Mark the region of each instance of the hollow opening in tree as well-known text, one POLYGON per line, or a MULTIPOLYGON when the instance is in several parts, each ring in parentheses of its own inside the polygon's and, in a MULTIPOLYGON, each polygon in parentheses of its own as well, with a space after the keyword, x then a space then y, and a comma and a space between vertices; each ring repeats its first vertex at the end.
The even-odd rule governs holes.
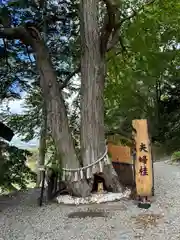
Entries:
POLYGON ((106 186, 105 181, 103 177, 103 174, 99 173, 101 174, 94 174, 94 180, 92 188, 92 193, 99 192, 100 189, 99 188, 101 187, 103 191, 109 191, 110 189, 106 186))

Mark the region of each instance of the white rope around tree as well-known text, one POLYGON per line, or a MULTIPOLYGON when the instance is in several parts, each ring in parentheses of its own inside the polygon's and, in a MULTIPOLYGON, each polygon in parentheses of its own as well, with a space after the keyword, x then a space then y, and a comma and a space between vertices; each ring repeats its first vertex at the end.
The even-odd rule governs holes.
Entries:
POLYGON ((104 153, 99 159, 92 163, 86 166, 80 168, 72 169, 66 168, 62 168, 63 171, 74 172, 81 171, 79 170, 84 170, 88 168, 92 167, 103 160, 104 160, 104 159, 107 155, 107 151, 108 149, 106 145, 106 149, 104 153))
MULTIPOLYGON (((104 154, 98 159, 94 162, 86 166, 79 168, 72 169, 70 168, 62 168, 62 180, 64 181, 68 180, 69 181, 76 182, 80 180, 84 180, 83 179, 85 175, 87 179, 88 179, 92 178, 93 174, 93 168, 96 167, 97 167, 97 171, 100 173, 103 172, 103 166, 106 165, 110 165, 111 163, 108 156, 107 151, 108 153, 108 148, 107 145, 104 154)), ((44 171, 45 171, 46 167, 44 166, 39 166, 39 170, 44 171)))
POLYGON ((103 169, 104 165, 110 165, 111 163, 109 159, 108 154, 107 155, 108 150, 107 145, 104 154, 98 159, 94 162, 86 166, 79 168, 72 169, 68 168, 62 168, 63 173, 62 178, 62 180, 69 180, 73 182, 76 182, 83 179, 85 177, 88 179, 92 178, 92 177, 94 173, 93 169, 96 168, 96 170, 94 171, 101 173, 103 172, 103 169))

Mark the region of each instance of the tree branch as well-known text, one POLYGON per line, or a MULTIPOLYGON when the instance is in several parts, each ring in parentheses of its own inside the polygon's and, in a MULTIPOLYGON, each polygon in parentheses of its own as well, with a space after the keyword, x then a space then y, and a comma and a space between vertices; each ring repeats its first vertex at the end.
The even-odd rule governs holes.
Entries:
MULTIPOLYGON (((25 27, 21 26, 20 27, 12 28, 5 28, 1 27, 0 30, 0 38, 11 40, 17 39, 21 40, 24 44, 31 45, 31 37, 29 33, 28 32, 25 27)), ((62 84, 60 88, 61 90, 67 86, 72 77, 76 74, 80 72, 80 65, 76 70, 69 75, 62 84)), ((36 29, 33 27, 28 27, 31 29, 35 31, 36 29)), ((38 33, 38 37, 40 37, 39 35, 38 33)))
POLYGON ((119 31, 123 24, 129 20, 130 20, 139 14, 139 12, 143 10, 145 7, 150 5, 154 3, 157 0, 152 0, 150 1, 149 1, 142 6, 138 11, 133 10, 133 13, 126 17, 121 20, 115 25, 114 30, 113 32, 111 41, 108 43, 107 47, 107 51, 110 51, 116 44, 119 40, 119 33, 120 35, 119 31))
POLYGON ((103 26, 101 30, 101 50, 103 55, 106 52, 107 48, 108 41, 114 27, 115 27, 116 19, 117 8, 115 4, 113 4, 111 0, 103 0, 106 5, 107 13, 104 18, 104 22, 103 26))
POLYGON ((12 40, 17 39, 21 40, 25 43, 29 44, 30 40, 28 37, 29 37, 25 28, 21 26, 20 27, 12 28, 6 28, 0 27, 0 38, 7 38, 8 40, 12 40))

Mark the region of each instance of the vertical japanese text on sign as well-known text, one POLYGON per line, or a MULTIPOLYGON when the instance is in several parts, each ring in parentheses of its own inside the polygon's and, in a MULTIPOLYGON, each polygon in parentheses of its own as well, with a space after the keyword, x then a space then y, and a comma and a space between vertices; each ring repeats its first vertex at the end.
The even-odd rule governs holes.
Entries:
MULTIPOLYGON (((139 162, 144 164, 142 165, 144 166, 140 166, 139 173, 141 176, 148 176, 148 170, 146 164, 147 164, 147 160, 148 160, 146 155, 141 156, 139 158, 139 162)), ((140 146, 139 150, 140 150, 141 153, 142 151, 146 153, 148 153, 146 145, 143 143, 141 143, 140 146)))
POLYGON ((141 143, 140 146, 139 150, 141 151, 139 152, 145 151, 143 152, 148 152, 147 149, 146 145, 143 143, 141 143))

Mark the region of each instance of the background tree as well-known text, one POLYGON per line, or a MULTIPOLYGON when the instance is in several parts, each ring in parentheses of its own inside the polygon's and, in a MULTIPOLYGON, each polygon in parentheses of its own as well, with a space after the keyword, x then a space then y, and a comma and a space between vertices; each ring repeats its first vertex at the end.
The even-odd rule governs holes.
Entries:
MULTIPOLYGON (((179 28, 177 18, 179 10, 179 5, 177 1, 172 8, 172 4, 165 1, 161 6, 157 0, 152 8, 148 9, 137 16, 128 28, 125 28, 121 35, 123 46, 118 52, 112 52, 109 54, 108 71, 108 76, 106 84, 105 95, 106 116, 105 118, 106 126, 117 133, 120 129, 131 132, 130 126, 132 119, 139 118, 145 118, 149 119, 151 131, 153 141, 169 145, 163 148, 171 150, 176 148, 173 142, 170 145, 171 139, 169 133, 172 131, 167 127, 171 122, 174 126, 175 121, 169 119, 164 113, 164 108, 162 102, 170 97, 166 95, 167 85, 171 88, 174 84, 172 80, 173 76, 178 76, 179 72, 178 66, 179 56, 179 32, 176 30, 179 28)), ((176 133, 177 139, 178 138, 178 134, 176 133)))
MULTIPOLYGON (((61 3, 61 8, 54 2, 47 2, 47 9, 46 16, 42 16, 43 10, 42 6, 34 4, 30 1, 23 6, 10 4, 4 7, 10 12, 11 18, 4 15, 2 23, 4 27, 0 32, 1 38, 11 40, 6 41, 18 57, 15 63, 19 66, 23 65, 21 71, 39 84, 47 109, 47 120, 48 130, 54 140, 58 153, 61 157, 63 166, 79 167, 80 163, 77 154, 77 147, 74 147, 74 138, 79 139, 79 128, 80 130, 81 152, 80 156, 81 164, 86 165, 96 160, 105 151, 105 131, 113 128, 117 130, 119 121, 123 130, 131 132, 130 125, 132 118, 143 117, 153 120, 152 131, 154 136, 159 134, 155 125, 159 127, 160 105, 160 100, 162 101, 162 91, 167 79, 167 75, 174 72, 178 58, 174 61, 175 53, 172 49, 172 41, 178 42, 178 36, 173 29, 176 29, 179 6, 177 1, 172 4, 166 1, 160 1, 144 3, 144 1, 132 2, 123 1, 119 4, 108 1, 84 1, 80 2, 80 12, 78 12, 79 2, 74 1, 61 3), (80 107, 81 117, 69 111, 66 97, 62 91, 68 85, 68 94, 75 93, 76 99, 73 110, 80 107), (79 86, 73 88, 71 80, 74 74, 78 73, 81 69, 81 91, 79 96, 79 86), (105 85, 105 116, 106 128, 104 128, 104 106, 103 102, 105 85), (44 21, 46 21, 46 45, 43 40, 44 30, 44 21), (23 57, 19 57, 19 51, 23 52, 23 57), (35 69, 35 62, 37 64, 38 74, 35 69), (108 61, 108 70, 106 75, 106 65, 108 61), (12 41, 17 38, 22 41, 12 41), (32 57, 35 52, 36 60, 32 57), (79 32, 79 23, 82 24, 79 32), (81 62, 79 53, 81 49, 81 62), (173 10, 176 14, 172 17, 173 10), (174 66, 170 67, 173 60, 174 66), (19 15, 19 9, 23 11, 19 15), (161 14, 167 11, 167 15, 161 14), (10 24, 7 26, 7 18, 10 24), (80 13, 80 22, 78 17, 80 13)), ((80 195, 88 195, 91 189, 91 183, 83 182, 68 186, 80 195)), ((113 186, 112 176, 106 172, 111 172, 110 168, 104 170, 104 175, 107 185, 113 186)), ((28 86, 35 89, 31 82, 28 86)))
MULTIPOLYGON (((8 143, 3 140, 5 139, 0 138, 0 193, 4 192, 13 191, 19 189, 23 190, 27 188, 27 183, 28 183, 35 180, 35 175, 27 165, 27 158, 30 154, 30 152, 29 151, 20 149, 14 146, 9 145, 8 143)), ((1 81, 0 98, 0 108, 4 103, 8 103, 8 101, 13 99, 20 98, 20 94, 14 89, 16 84, 16 79, 6 79, 6 78, 1 81)), ((8 75, 4 75, 7 70, 2 68, 3 71, 1 72, 2 76, 7 76, 8 75)), ((4 121, 3 117, 2 115, 0 120, 4 121)))

